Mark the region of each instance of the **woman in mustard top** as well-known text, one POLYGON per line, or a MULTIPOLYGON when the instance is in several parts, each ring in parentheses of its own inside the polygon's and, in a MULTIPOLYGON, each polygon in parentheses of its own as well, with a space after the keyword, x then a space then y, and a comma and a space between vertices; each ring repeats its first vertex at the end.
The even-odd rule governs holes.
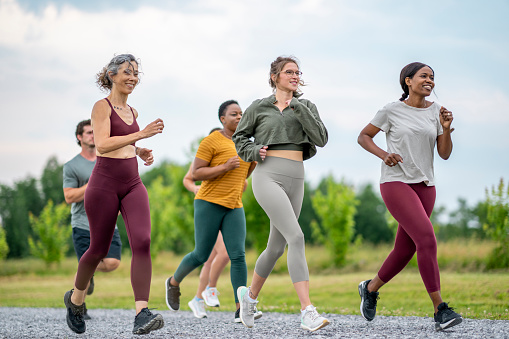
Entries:
POLYGON ((236 101, 230 100, 221 105, 219 111, 219 119, 223 125, 223 129, 212 133, 203 139, 199 146, 193 165, 192 174, 194 180, 202 181, 201 187, 195 197, 194 203, 195 233, 195 249, 184 257, 173 276, 167 279, 165 284, 166 292, 166 302, 170 310, 177 311, 180 307, 180 283, 192 271, 207 261, 214 247, 220 230, 231 262, 231 279, 237 310, 239 305, 235 291, 247 283, 247 268, 245 260, 245 248, 246 224, 244 211, 241 199, 246 179, 254 169, 256 162, 245 162, 239 158, 231 137, 235 131, 243 112, 236 101))

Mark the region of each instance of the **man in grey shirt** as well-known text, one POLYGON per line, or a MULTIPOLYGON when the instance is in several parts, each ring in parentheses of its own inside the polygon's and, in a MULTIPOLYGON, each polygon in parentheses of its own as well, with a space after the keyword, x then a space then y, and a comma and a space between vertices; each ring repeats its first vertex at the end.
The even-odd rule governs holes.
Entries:
MULTIPOLYGON (((86 188, 96 162, 96 151, 93 132, 90 119, 79 122, 77 126, 75 134, 77 139, 77 143, 81 148, 81 152, 63 166, 63 190, 66 202, 72 204, 71 211, 71 220, 73 241, 76 254, 79 261, 90 245, 90 231, 88 219, 84 207, 84 196, 86 188)), ((108 254, 98 265, 97 270, 101 272, 109 272, 114 270, 119 267, 121 256, 121 241, 118 229, 116 226, 108 254)), ((92 278, 87 289, 87 295, 93 294, 94 284, 94 279, 92 278)), ((85 319, 91 319, 86 312, 85 319)))

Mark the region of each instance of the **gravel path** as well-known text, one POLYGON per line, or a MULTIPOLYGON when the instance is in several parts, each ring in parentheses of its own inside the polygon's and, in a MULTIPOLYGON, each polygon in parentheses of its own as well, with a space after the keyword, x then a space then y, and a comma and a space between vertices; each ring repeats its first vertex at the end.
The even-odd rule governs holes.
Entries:
MULTIPOLYGON (((326 315, 331 322, 329 326, 312 333, 300 329, 299 317, 295 314, 265 313, 255 324, 254 328, 249 329, 238 323, 233 322, 234 312, 209 312, 209 317, 205 319, 196 319, 190 311, 171 312, 166 310, 153 310, 164 315, 165 327, 141 338, 313 338, 471 338, 509 338, 509 321, 464 319, 463 323, 443 332, 435 332, 432 319, 419 317, 393 317, 379 316, 372 322, 366 322, 361 316, 328 314, 326 315)), ((134 310, 117 309, 113 310, 93 309, 88 311, 93 320, 87 321, 87 332, 78 336, 67 327, 64 308, 12 308, 0 307, 0 338, 120 338, 141 337, 132 335, 134 310)))

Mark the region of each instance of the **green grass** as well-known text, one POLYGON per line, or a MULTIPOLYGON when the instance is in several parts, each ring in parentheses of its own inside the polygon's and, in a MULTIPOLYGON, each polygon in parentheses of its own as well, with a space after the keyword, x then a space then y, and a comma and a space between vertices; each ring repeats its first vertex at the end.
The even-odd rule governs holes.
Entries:
MULTIPOLYGON (((474 318, 509 320, 509 271, 495 272, 485 272, 483 259, 494 245, 490 242, 456 242, 439 245, 439 256, 441 271, 442 297, 465 317, 474 318)), ((359 281, 372 278, 391 249, 390 245, 374 247, 366 245, 351 249, 344 268, 334 269, 328 267, 329 256, 324 249, 311 247, 307 249, 308 264, 311 272, 310 283, 312 301, 322 312, 342 314, 359 314, 359 299, 357 288, 359 281)), ((0 307, 62 307, 63 293, 72 287, 77 264, 75 258, 68 258, 58 267, 46 268, 43 262, 35 259, 11 260, 2 262, 0 266, 0 307)), ((433 310, 420 276, 414 259, 407 268, 381 290, 377 315, 432 316, 433 310)), ((94 294, 88 298, 87 308, 130 308, 134 306, 130 278, 130 258, 125 254, 118 270, 110 273, 97 273, 95 277, 96 287, 94 294)), ((279 261, 261 293, 259 307, 262 311, 295 312, 300 308, 286 268, 286 256, 279 261)), ((166 310, 164 284, 166 278, 174 272, 182 257, 169 253, 163 253, 154 258, 150 307, 166 310)), ((221 311, 234 311, 233 295, 228 272, 224 271, 218 286, 221 293, 221 311)), ((194 296, 198 283, 198 270, 189 275, 182 285, 181 309, 188 310, 187 301, 194 296)), ((249 250, 246 257, 248 264, 248 283, 250 282, 257 254, 249 250)))

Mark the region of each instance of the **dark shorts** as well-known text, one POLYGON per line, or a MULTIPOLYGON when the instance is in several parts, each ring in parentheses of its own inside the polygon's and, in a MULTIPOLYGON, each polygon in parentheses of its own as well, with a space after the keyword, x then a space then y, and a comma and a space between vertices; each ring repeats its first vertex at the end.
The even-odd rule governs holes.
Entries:
MULTIPOLYGON (((79 228, 72 228, 72 234, 75 251, 79 261, 83 255, 88 249, 90 245, 90 232, 79 228)), ((121 258, 121 251, 122 247, 121 240, 118 229, 115 229, 110 247, 108 252, 105 258, 114 258, 120 260, 121 258)))

